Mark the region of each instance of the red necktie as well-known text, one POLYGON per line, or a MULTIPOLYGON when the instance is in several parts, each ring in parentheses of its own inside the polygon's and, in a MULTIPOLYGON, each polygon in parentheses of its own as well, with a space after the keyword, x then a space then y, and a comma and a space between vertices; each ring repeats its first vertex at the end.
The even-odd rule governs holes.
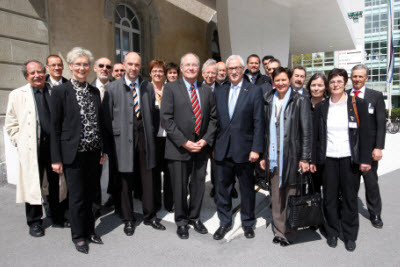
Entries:
POLYGON ((359 97, 357 96, 362 92, 359 90, 354 90, 354 93, 355 97, 359 97))
POLYGON ((197 97, 196 91, 193 84, 192 83, 190 87, 191 91, 191 102, 194 114, 195 114, 195 133, 198 135, 200 133, 201 119, 201 111, 199 101, 197 97))

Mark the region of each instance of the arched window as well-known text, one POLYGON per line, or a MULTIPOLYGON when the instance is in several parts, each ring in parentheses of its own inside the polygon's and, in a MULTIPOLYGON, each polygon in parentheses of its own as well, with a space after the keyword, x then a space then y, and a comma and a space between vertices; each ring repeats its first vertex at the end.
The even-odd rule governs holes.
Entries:
POLYGON ((140 29, 140 23, 138 18, 136 14, 133 9, 128 6, 124 4, 119 4, 116 9, 115 14, 115 33, 116 55, 116 62, 123 62, 124 58, 127 53, 132 51, 136 52, 140 54, 141 50, 140 43, 141 34, 140 29))

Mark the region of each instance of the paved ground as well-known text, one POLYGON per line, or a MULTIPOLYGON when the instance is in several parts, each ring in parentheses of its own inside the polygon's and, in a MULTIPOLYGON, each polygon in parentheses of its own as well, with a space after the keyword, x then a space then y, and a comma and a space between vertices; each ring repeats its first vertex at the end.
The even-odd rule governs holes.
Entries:
POLYGON ((15 187, 10 185, 0 187, 0 215, 1 221, 0 236, 1 266, 68 266, 77 265, 92 266, 96 265, 105 266, 115 265, 122 266, 128 265, 143 266, 155 265, 160 266, 241 266, 246 265, 263 266, 268 265, 307 266, 400 266, 399 241, 400 202, 398 196, 400 186, 398 157, 400 134, 396 135, 387 135, 387 143, 383 161, 380 166, 380 182, 383 199, 383 212, 384 228, 379 230, 372 227, 366 216, 364 186, 361 185, 359 196, 360 228, 356 251, 352 253, 346 251, 343 242, 339 242, 338 247, 333 249, 326 245, 326 241, 319 231, 303 230, 298 233, 296 243, 286 249, 271 243, 273 237, 270 226, 271 214, 268 205, 269 197, 264 194, 258 194, 257 207, 257 226, 255 239, 249 241, 243 237, 238 221, 240 216, 236 215, 235 230, 224 240, 218 241, 212 240, 212 233, 219 224, 215 212, 215 205, 206 192, 202 218, 211 233, 206 235, 200 235, 191 228, 189 240, 181 240, 175 235, 176 228, 172 221, 171 215, 162 212, 158 214, 168 230, 160 232, 142 224, 138 225, 134 236, 128 238, 123 232, 123 226, 118 218, 112 213, 106 214, 98 220, 96 230, 106 245, 90 245, 90 254, 86 255, 76 252, 70 238, 70 229, 55 229, 49 226, 43 238, 34 238, 28 235, 28 228, 25 223, 24 206, 20 204, 15 204, 15 187))

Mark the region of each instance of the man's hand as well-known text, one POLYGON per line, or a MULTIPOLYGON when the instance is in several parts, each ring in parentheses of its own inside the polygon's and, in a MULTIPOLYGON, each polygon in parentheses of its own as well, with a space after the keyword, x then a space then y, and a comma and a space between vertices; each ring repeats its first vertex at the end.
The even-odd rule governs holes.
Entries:
POLYGON ((372 153, 372 158, 374 161, 378 161, 382 159, 382 150, 377 148, 375 148, 372 153))
POLYGON ((310 171, 311 173, 315 173, 317 170, 317 166, 314 164, 310 164, 310 171))
POLYGON ((181 146, 190 152, 200 152, 202 147, 196 143, 193 142, 189 140, 187 141, 181 146))
POLYGON ((249 155, 249 161, 251 162, 255 162, 257 161, 259 157, 259 153, 257 152, 251 151, 249 155))
POLYGON ((366 164, 362 163, 360 165, 360 171, 363 172, 367 172, 371 169, 371 165, 370 164, 366 164))
POLYGON ((100 159, 100 165, 103 165, 106 159, 107 154, 103 154, 101 158, 100 159))
POLYGON ((207 143, 204 139, 201 139, 195 143, 200 146, 202 148, 207 145, 207 143))
POLYGON ((260 161, 260 166, 262 170, 265 170, 266 168, 266 162, 264 159, 260 161))
POLYGON ((310 171, 309 170, 309 163, 304 161, 300 161, 299 164, 299 169, 300 167, 303 173, 310 171))
POLYGON ((59 174, 61 174, 63 171, 63 167, 61 162, 55 162, 57 163, 52 163, 52 167, 53 171, 59 174))

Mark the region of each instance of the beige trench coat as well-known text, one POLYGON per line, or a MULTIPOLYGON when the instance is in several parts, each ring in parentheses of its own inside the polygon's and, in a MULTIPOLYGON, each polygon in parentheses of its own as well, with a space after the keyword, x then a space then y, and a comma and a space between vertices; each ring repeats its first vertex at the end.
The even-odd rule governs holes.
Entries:
MULTIPOLYGON (((12 91, 9 96, 5 122, 5 127, 11 142, 17 148, 19 159, 19 175, 17 179, 17 187, 16 202, 21 203, 25 202, 36 205, 42 204, 42 197, 40 185, 38 162, 38 137, 40 133, 37 126, 39 124, 33 90, 30 84, 28 84, 12 91)), ((60 201, 65 199, 66 194, 65 179, 59 179, 63 180, 60 184, 60 201)))

